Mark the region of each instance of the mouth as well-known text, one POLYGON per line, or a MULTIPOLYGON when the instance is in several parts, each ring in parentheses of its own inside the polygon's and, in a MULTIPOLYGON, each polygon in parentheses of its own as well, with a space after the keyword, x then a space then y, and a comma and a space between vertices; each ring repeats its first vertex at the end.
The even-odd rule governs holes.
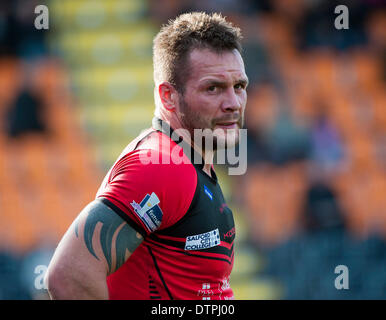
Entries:
POLYGON ((223 121, 225 122, 220 122, 216 123, 216 127, 224 129, 236 129, 238 126, 238 122, 236 121, 223 121))

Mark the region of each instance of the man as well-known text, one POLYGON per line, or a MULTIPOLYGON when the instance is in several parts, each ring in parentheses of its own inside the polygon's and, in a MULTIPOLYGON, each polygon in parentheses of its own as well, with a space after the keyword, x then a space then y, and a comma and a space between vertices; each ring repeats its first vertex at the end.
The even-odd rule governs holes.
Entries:
POLYGON ((106 176, 93 202, 86 206, 68 230, 59 244, 50 264, 47 274, 48 289, 52 299, 234 299, 233 292, 229 285, 229 278, 233 265, 233 246, 235 231, 232 212, 226 205, 212 165, 215 148, 225 146, 230 147, 237 143, 247 100, 246 88, 248 81, 241 56, 240 31, 218 14, 190 13, 180 16, 163 27, 154 40, 153 50, 156 112, 152 127, 144 132, 127 146, 106 176), (194 139, 196 129, 209 129, 214 143, 214 148, 207 147, 208 135, 194 139))

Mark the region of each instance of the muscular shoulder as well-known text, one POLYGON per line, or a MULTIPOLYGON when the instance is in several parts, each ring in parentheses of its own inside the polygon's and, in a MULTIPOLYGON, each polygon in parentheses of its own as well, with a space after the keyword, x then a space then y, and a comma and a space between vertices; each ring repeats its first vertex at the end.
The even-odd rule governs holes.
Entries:
POLYGON ((170 226, 179 220, 187 211, 193 198, 197 184, 197 174, 193 165, 185 159, 181 149, 173 142, 169 144, 163 139, 161 143, 154 144, 154 138, 144 143, 136 150, 123 155, 117 162, 112 169, 107 180, 98 192, 98 196, 102 196, 117 202, 116 205, 120 206, 124 211, 133 213, 138 216, 138 212, 144 204, 151 196, 156 202, 162 216, 162 221, 158 227, 161 229, 170 226))

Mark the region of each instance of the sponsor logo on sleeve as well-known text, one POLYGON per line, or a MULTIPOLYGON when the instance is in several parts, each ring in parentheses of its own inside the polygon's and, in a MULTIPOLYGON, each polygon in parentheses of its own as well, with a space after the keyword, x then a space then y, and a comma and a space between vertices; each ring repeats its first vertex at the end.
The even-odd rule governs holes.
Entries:
POLYGON ((147 194, 142 201, 138 205, 134 200, 130 203, 137 215, 142 221, 148 229, 149 231, 153 232, 158 229, 161 223, 162 219, 163 213, 159 205, 160 201, 156 194, 153 192, 151 195, 147 194))
POLYGON ((188 236, 186 239, 185 246, 185 250, 198 250, 210 248, 216 246, 220 244, 220 241, 219 230, 217 229, 204 233, 196 235, 188 236))

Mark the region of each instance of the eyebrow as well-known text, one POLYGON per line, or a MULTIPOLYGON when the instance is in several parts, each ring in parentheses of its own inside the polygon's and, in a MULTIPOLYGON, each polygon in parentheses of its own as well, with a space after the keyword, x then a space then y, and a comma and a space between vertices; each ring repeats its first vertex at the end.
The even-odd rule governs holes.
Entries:
POLYGON ((248 78, 244 78, 240 79, 236 82, 239 83, 245 86, 246 87, 248 86, 249 82, 248 78))
MULTIPOLYGON (((214 79, 207 79, 203 81, 204 86, 205 85, 211 85, 222 86, 226 86, 227 81, 225 81, 214 79)), ((245 88, 248 84, 249 83, 248 78, 242 78, 235 81, 235 84, 241 84, 245 86, 245 88)))

